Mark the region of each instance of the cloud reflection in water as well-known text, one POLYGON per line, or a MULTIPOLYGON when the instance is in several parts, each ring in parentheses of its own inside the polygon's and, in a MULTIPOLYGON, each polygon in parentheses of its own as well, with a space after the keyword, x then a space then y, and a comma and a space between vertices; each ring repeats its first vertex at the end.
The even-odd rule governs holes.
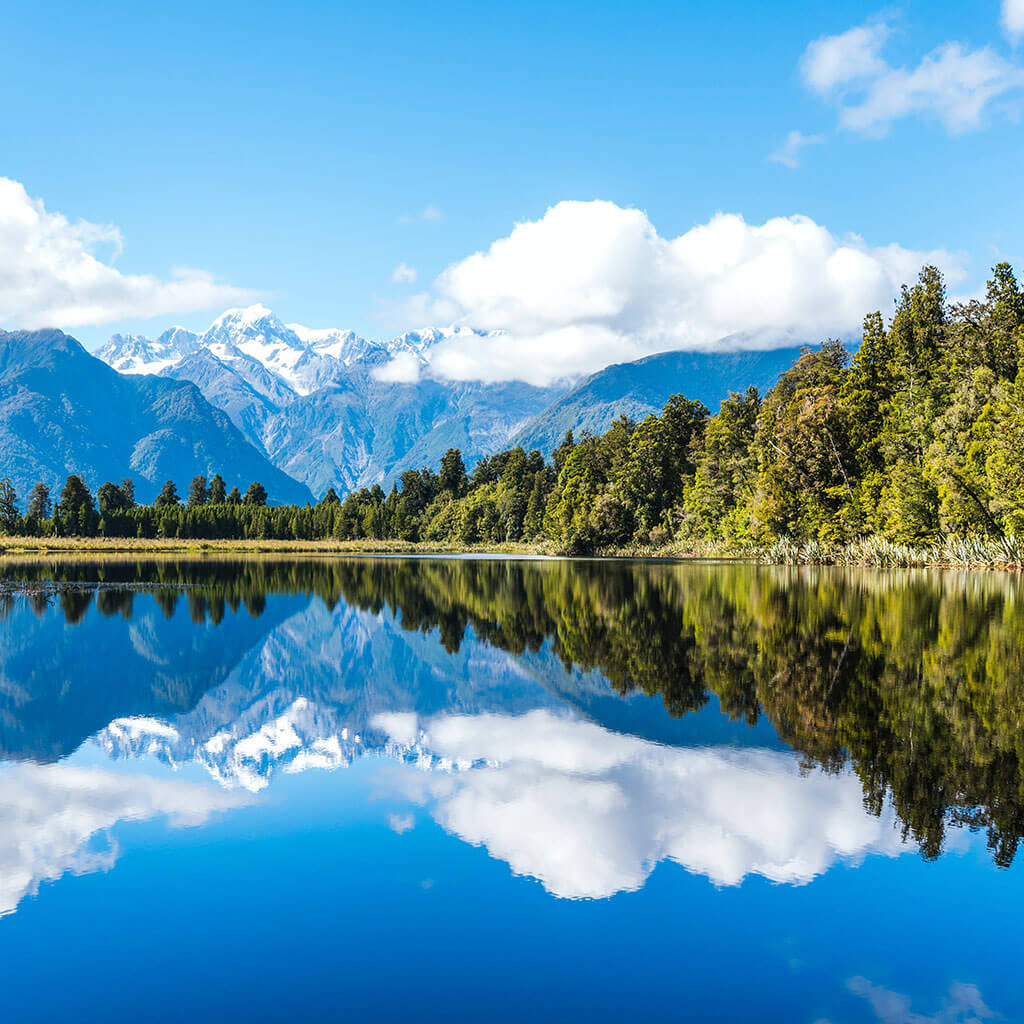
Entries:
POLYGON ((752 874, 789 885, 807 883, 838 861, 857 863, 869 852, 892 856, 914 849, 902 840, 895 816, 888 808, 879 818, 864 810, 861 783, 853 776, 802 772, 794 756, 773 751, 725 748, 673 748, 612 732, 592 723, 537 710, 517 717, 493 714, 442 716, 420 722, 411 714, 377 716, 373 723, 399 745, 412 743, 459 771, 443 772, 402 771, 402 794, 429 807, 436 820, 447 830, 509 864, 515 873, 537 878, 553 895, 570 898, 600 898, 639 889, 658 862, 669 859, 721 886, 736 885, 752 874))

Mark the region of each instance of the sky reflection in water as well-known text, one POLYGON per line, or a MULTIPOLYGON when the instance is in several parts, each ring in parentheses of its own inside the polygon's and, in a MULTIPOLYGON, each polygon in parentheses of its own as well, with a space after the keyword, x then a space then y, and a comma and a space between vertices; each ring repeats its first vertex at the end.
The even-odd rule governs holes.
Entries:
POLYGON ((1021 904, 1015 849, 1021 833, 1020 705, 1022 619, 1014 579, 725 567, 355 560, 325 562, 7 563, 3 576, 30 582, 1 595, 4 661, 0 673, 0 972, 16 1020, 102 1016, 104 976, 142 990, 156 963, 179 969, 179 1000, 151 1017, 211 1019, 240 1008, 262 1020, 287 1012, 340 1013, 336 977, 353 1013, 455 1019, 676 1014, 696 1019, 954 1021, 1022 1018, 1016 964, 1024 947, 1005 907, 1021 904), (261 978, 303 977, 302 996, 255 985, 248 936, 258 936, 261 978), (114 972, 91 970, 85 922, 114 972), (209 978, 207 962, 215 949, 222 975, 209 978))

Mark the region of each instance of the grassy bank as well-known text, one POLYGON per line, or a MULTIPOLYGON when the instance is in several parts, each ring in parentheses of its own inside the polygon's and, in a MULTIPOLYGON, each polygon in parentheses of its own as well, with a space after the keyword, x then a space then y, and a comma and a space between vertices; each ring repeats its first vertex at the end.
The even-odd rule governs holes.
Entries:
POLYGON ((41 553, 64 554, 120 553, 145 554, 203 553, 276 554, 320 554, 324 555, 377 554, 405 555, 487 553, 518 555, 527 554, 551 555, 555 553, 551 545, 514 543, 467 546, 451 542, 415 543, 398 540, 364 540, 348 541, 326 540, 298 541, 294 540, 250 539, 218 540, 175 538, 27 537, 9 536, 0 538, 0 554, 41 553))
MULTIPOLYGON (((723 559, 770 564, 863 566, 886 568, 932 567, 1024 569, 1024 541, 1015 538, 965 539, 953 537, 922 545, 895 544, 880 538, 868 538, 840 546, 813 542, 798 544, 783 539, 770 545, 727 545, 708 542, 695 544, 678 541, 662 546, 627 546, 594 552, 591 557, 695 560, 723 559)), ((69 555, 108 554, 201 554, 411 555, 489 554, 554 556, 572 554, 558 549, 552 542, 463 545, 452 542, 418 543, 396 540, 315 541, 162 539, 43 537, 0 537, 0 554, 56 554, 69 555)))

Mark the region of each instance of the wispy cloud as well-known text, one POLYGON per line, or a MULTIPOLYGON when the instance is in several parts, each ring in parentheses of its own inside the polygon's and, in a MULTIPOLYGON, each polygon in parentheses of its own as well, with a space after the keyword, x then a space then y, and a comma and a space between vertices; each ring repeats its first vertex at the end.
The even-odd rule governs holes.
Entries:
POLYGON ((391 277, 392 283, 407 283, 411 284, 416 282, 418 275, 416 268, 409 265, 404 262, 400 262, 393 270, 391 277))
POLYGON ((824 137, 820 135, 806 135, 795 129, 788 133, 785 140, 780 147, 768 156, 769 161, 779 163, 792 169, 799 168, 801 160, 800 155, 802 150, 807 146, 820 144, 824 142, 824 137))
MULTIPOLYGON (((884 136, 896 120, 918 115, 937 119, 950 134, 958 134, 978 127, 996 100, 1013 91, 1024 88, 1024 70, 987 47, 972 50, 955 41, 946 42, 920 58, 916 66, 894 67, 882 57, 882 51, 891 34, 890 24, 878 19, 837 35, 824 36, 810 43, 800 61, 800 73, 807 88, 837 106, 840 126, 871 138, 884 136)), ((1024 22, 1024 0, 1005 0, 1003 12, 1004 26, 1016 25, 1018 14, 1024 22)))
POLYGON ((71 327, 197 311, 249 302, 255 293, 219 282, 207 271, 188 268, 173 269, 168 280, 149 274, 124 274, 113 265, 124 244, 118 228, 84 221, 72 222, 65 215, 47 210, 42 200, 31 197, 21 183, 4 177, 0 179, 0 324, 29 328, 46 326, 71 327))
POLYGON ((911 999, 907 995, 872 984, 867 978, 857 976, 847 982, 848 991, 866 999, 880 1024, 979 1024, 1000 1019, 1002 1015, 991 1010, 982 999, 979 989, 975 985, 956 982, 951 987, 939 1010, 934 1015, 924 1015, 913 1011, 911 999))
POLYGON ((418 221, 430 223, 438 223, 444 220, 444 216, 439 206, 435 204, 428 204, 416 216, 403 215, 398 218, 399 223, 405 225, 414 223, 418 221))
POLYGON ((1003 0, 1001 19, 1004 31, 1011 40, 1016 41, 1024 37, 1024 0, 1003 0))

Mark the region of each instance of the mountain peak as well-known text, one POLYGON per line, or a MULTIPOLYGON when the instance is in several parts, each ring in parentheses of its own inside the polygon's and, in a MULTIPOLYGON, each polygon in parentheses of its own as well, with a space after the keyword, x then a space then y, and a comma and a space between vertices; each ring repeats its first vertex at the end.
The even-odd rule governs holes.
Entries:
POLYGON ((246 307, 237 307, 226 310, 210 325, 209 332, 227 326, 235 327, 268 323, 276 327, 284 326, 274 312, 261 303, 256 303, 246 307))

